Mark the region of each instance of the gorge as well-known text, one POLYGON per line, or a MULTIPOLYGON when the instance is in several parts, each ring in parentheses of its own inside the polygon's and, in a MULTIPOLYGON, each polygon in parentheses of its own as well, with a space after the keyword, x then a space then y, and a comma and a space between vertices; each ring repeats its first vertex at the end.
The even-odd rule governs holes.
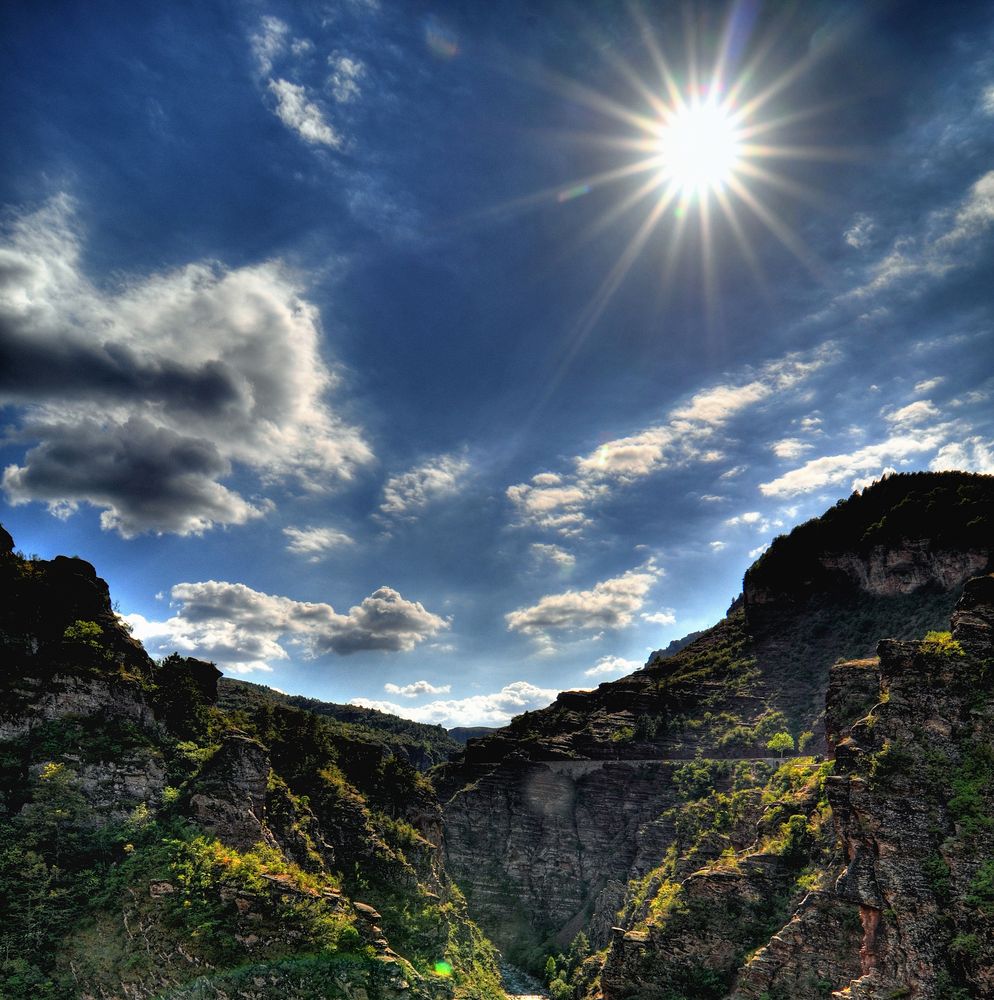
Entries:
POLYGON ((0 997, 20 997, 502 998, 498 956, 544 980, 553 1000, 784 1000, 955 999, 994 996, 994 575, 994 478, 960 472, 889 476, 780 538, 750 568, 725 618, 681 648, 652 655, 643 669, 590 691, 570 691, 496 732, 456 744, 443 730, 280 695, 261 686, 223 679, 211 664, 175 655, 155 663, 126 631, 93 567, 79 559, 28 560, 0 535, 2 687, 0 718, 0 997))

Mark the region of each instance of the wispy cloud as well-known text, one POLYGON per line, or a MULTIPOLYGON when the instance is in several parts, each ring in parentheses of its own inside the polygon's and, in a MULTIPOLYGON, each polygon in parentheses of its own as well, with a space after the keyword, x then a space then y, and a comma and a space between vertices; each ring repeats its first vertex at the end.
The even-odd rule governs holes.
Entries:
POLYGON ((354 540, 346 533, 327 527, 316 527, 306 528, 288 527, 283 529, 283 533, 288 539, 287 550, 296 555, 306 556, 312 562, 318 562, 333 550, 354 544, 354 540))
POLYGON ((576 560, 574 555, 558 545, 542 543, 533 543, 530 548, 533 555, 537 560, 550 562, 561 569, 571 569, 575 564, 576 560))
POLYGON ((415 602, 406 600, 394 589, 382 586, 344 614, 337 613, 330 604, 299 601, 257 591, 241 583, 206 581, 176 584, 171 590, 171 602, 178 607, 175 615, 163 621, 150 621, 139 615, 127 616, 136 636, 158 651, 179 650, 214 661, 237 673, 271 669, 272 662, 288 659, 287 644, 297 650, 310 660, 328 654, 346 655, 367 650, 405 652, 449 626, 447 622, 415 602))
POLYGON ((329 64, 331 71, 328 81, 328 85, 335 100, 341 104, 350 103, 358 98, 361 93, 360 81, 365 74, 365 65, 356 58, 337 53, 329 57, 329 64))
MULTIPOLYGON (((793 353, 765 365, 751 377, 725 382, 703 389, 669 412, 666 421, 601 445, 593 452, 574 459, 575 471, 570 474, 542 472, 527 482, 508 487, 507 496, 515 508, 521 523, 569 535, 578 533, 590 523, 589 510, 594 504, 607 498, 617 488, 629 485, 667 469, 721 461, 727 443, 721 433, 727 424, 762 402, 795 389, 839 356, 835 344, 827 343, 807 354, 793 353)), ((727 479, 742 472, 744 467, 738 466, 723 473, 727 479)))
POLYGON ((268 89, 276 100, 275 113, 286 126, 297 133, 305 141, 312 144, 319 144, 338 149, 343 146, 343 139, 339 132, 326 121, 323 111, 313 100, 309 99, 305 87, 279 78, 269 80, 268 89))

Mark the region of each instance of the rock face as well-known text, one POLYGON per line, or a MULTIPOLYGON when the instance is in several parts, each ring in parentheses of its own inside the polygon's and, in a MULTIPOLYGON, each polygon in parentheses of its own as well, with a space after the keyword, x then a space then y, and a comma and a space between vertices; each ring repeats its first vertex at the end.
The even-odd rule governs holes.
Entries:
POLYGON ((639 829, 674 803, 671 762, 584 760, 532 761, 516 757, 502 762, 471 786, 456 792, 445 806, 447 862, 476 911, 490 926, 503 928, 505 938, 528 932, 529 924, 517 921, 521 899, 527 900, 532 921, 540 926, 560 928, 569 938, 585 927, 590 917, 589 906, 606 888, 626 882, 639 850, 639 829))
MULTIPOLYGON (((841 908, 859 916, 862 934, 847 958, 857 971, 826 976, 839 1000, 875 1000, 903 996, 934 1000, 944 997, 982 997, 994 995, 994 893, 990 860, 994 846, 994 642, 994 576, 969 581, 953 618, 952 638, 914 642, 882 641, 879 650, 879 697, 871 713, 836 735, 836 771, 826 784, 842 855, 842 867, 826 900, 830 913, 816 917, 803 935, 791 932, 792 923, 805 921, 803 909, 742 972, 734 998, 756 998, 764 994, 814 998, 823 994, 797 987, 797 971, 824 953, 812 944, 828 933, 841 908)), ((845 697, 843 685, 833 685, 832 694, 845 697)))
POLYGON ((229 734, 200 774, 196 792, 190 798, 192 813, 202 827, 224 842, 246 851, 261 841, 275 847, 276 843, 266 824, 266 806, 267 786, 271 769, 269 757, 264 747, 252 739, 229 734))

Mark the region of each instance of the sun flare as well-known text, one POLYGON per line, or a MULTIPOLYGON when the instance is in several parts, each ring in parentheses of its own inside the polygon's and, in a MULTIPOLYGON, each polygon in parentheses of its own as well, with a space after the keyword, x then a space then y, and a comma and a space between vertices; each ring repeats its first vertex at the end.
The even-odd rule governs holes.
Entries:
POLYGON ((660 156, 659 176, 666 184, 674 187, 684 196, 707 197, 712 191, 722 191, 733 177, 741 155, 741 143, 738 124, 729 110, 711 99, 684 104, 660 125, 658 141, 660 156))

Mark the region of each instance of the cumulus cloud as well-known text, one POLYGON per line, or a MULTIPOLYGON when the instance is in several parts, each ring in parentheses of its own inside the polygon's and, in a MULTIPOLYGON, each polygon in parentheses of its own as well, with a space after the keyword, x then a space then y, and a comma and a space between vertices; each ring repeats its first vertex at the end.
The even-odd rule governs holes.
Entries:
POLYGON ((15 219, 0 242, 0 404, 19 407, 20 423, 9 439, 26 447, 24 458, 4 470, 3 487, 11 503, 42 501, 63 514, 86 502, 102 510, 102 525, 129 537, 147 530, 185 534, 200 532, 215 524, 240 524, 265 512, 267 503, 242 497, 223 481, 244 466, 266 483, 294 476, 308 488, 326 488, 349 478, 373 457, 359 430, 339 418, 326 399, 339 380, 321 357, 318 310, 303 298, 298 280, 278 260, 234 269, 203 262, 98 289, 81 270, 82 241, 69 198, 59 196, 38 212, 15 219))
POLYGON ((404 473, 391 477, 385 485, 380 511, 384 516, 411 520, 416 513, 433 503, 458 494, 463 487, 471 464, 467 459, 453 455, 441 455, 429 459, 404 473))
POLYGON ((383 688, 387 693, 401 696, 407 698, 414 698, 425 695, 449 694, 452 685, 435 686, 426 680, 419 680, 402 686, 391 683, 386 683, 383 688))
MULTIPOLYGON (((588 510, 594 503, 608 497, 617 486, 633 483, 666 469, 719 461, 724 457, 720 432, 735 418, 774 395, 792 390, 839 356, 836 347, 830 343, 806 354, 793 353, 767 364, 747 377, 714 385, 693 394, 687 402, 671 410, 664 421, 627 436, 608 441, 589 454, 575 457, 575 470, 570 476, 544 471, 527 482, 510 486, 505 493, 516 509, 520 523, 571 535, 579 534, 590 522, 588 510)), ((740 466, 723 474, 728 479, 743 470, 740 466)))
POLYGON ((323 111, 314 101, 309 99, 305 87, 280 78, 268 81, 268 89, 276 100, 275 113, 283 123, 308 143, 324 145, 337 149, 343 146, 343 137, 326 121, 323 111))
POLYGON ((785 438, 773 443, 771 447, 775 455, 780 458, 787 460, 794 460, 798 458, 806 451, 810 450, 813 446, 811 443, 802 441, 797 438, 785 438))
POLYGON ((495 693, 475 695, 460 699, 434 701, 420 706, 407 705, 361 698, 352 699, 351 704, 372 708, 421 722, 442 725, 448 728, 480 725, 503 726, 510 722, 511 718, 524 712, 544 707, 553 701, 559 692, 555 689, 540 688, 526 681, 515 681, 495 693))
POLYGON ((658 611, 650 613, 641 613, 640 618, 645 621, 654 624, 669 626, 676 624, 676 618, 675 611, 670 608, 665 608, 658 611))
POLYGON ((850 453, 825 456, 814 459, 774 480, 760 485, 760 491, 766 496, 792 496, 850 480, 862 473, 883 468, 886 462, 903 459, 933 450, 943 443, 948 428, 943 426, 929 429, 919 429, 914 433, 899 433, 877 444, 865 446, 850 453))
POLYGON ((596 583, 590 590, 570 591, 544 596, 534 605, 517 609, 505 615, 508 630, 517 631, 534 638, 543 645, 551 644, 551 633, 621 628, 627 626, 644 605, 647 595, 662 573, 651 560, 644 565, 613 578, 596 583))
POLYGON ((949 443, 940 448, 930 465, 930 469, 937 471, 956 470, 990 474, 994 473, 994 442, 972 435, 961 442, 949 443))
POLYGON ((163 621, 150 621, 139 615, 126 616, 136 635, 156 651, 177 650, 216 662, 235 673, 271 669, 271 662, 289 659, 288 646, 299 652, 304 659, 312 659, 329 654, 345 655, 370 650, 406 652, 448 626, 448 622, 426 610, 420 603, 408 601, 390 587, 380 587, 345 614, 337 613, 330 604, 305 602, 257 591, 241 583, 206 581, 194 583, 179 583, 171 588, 171 602, 177 613, 163 621))
POLYGON ((895 474, 897 470, 893 467, 888 467, 881 470, 876 474, 853 480, 851 486, 852 492, 859 492, 869 487, 890 475, 895 474))
POLYGON ((727 543, 723 541, 719 540, 714 540, 709 543, 710 548, 715 552, 719 552, 727 547, 727 543))
POLYGON ((729 518, 724 523, 729 526, 750 525, 754 525, 759 523, 763 520, 761 513, 755 511, 751 511, 729 518))
POLYGON ((591 677, 610 677, 617 678, 633 672, 641 668, 643 664, 636 661, 616 656, 603 656, 592 667, 584 671, 584 676, 591 677))
POLYGON ((354 544, 354 540, 346 533, 327 527, 316 527, 306 528, 288 527, 283 529, 283 533, 288 539, 287 550, 296 555, 306 556, 310 562, 318 562, 332 550, 354 544))

